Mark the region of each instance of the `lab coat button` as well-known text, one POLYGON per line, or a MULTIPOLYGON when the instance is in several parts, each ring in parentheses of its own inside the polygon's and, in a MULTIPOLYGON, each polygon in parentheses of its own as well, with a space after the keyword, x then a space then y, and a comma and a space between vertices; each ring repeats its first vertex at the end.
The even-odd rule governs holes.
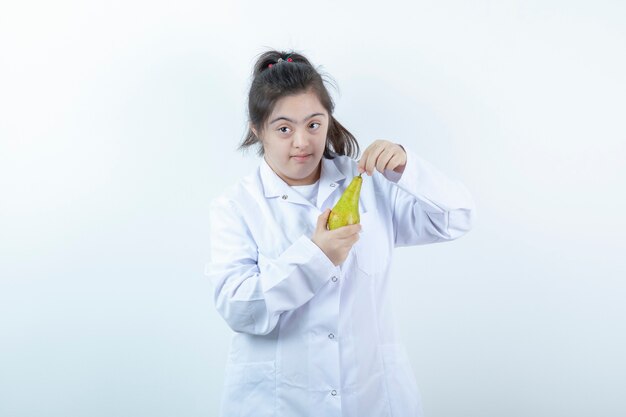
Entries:
POLYGON ((338 278, 336 276, 332 276, 332 278, 331 278, 333 282, 337 282, 338 278))
POLYGON ((329 339, 334 339, 335 335, 332 333, 331 332, 328 336, 329 339))
POLYGON ((331 393, 332 396, 336 396, 337 395, 337 391, 336 390, 332 390, 331 393))
POLYGON ((288 195, 282 195, 282 199, 285 200, 288 198, 288 195))
POLYGON ((336 183, 332 183, 331 182, 330 187, 336 187, 337 184, 336 183))

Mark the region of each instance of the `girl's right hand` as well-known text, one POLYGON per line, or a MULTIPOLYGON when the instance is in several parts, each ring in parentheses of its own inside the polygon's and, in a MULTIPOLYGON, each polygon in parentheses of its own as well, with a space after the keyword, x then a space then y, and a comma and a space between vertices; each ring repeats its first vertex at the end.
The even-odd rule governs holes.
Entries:
POLYGON ((341 227, 332 231, 327 229, 327 223, 331 210, 327 208, 318 218, 316 228, 311 239, 326 255, 330 260, 336 266, 344 262, 347 257, 352 246, 358 241, 361 228, 360 224, 349 225, 341 227))

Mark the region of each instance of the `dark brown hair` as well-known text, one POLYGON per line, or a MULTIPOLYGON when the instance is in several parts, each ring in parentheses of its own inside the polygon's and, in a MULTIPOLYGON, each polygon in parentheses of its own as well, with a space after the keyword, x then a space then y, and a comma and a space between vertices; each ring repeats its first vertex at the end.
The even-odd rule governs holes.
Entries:
MULTIPOLYGON (((325 85, 323 76, 312 65, 307 58, 296 52, 284 52, 271 50, 261 54, 254 65, 251 85, 248 96, 248 113, 249 121, 257 132, 262 132, 266 122, 279 99, 286 96, 312 91, 316 94, 320 102, 329 114, 329 122, 324 157, 332 159, 334 153, 338 155, 346 155, 354 158, 358 156, 360 149, 355 137, 333 117, 334 103, 325 85)), ((255 144, 259 144, 258 155, 263 155, 264 150, 259 138, 249 128, 246 136, 240 145, 238 149, 246 149, 255 144)))

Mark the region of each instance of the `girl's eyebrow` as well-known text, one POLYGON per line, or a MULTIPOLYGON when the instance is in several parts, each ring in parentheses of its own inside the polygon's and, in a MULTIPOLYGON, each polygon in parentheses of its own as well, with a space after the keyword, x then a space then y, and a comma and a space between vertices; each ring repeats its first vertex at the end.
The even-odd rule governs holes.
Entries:
MULTIPOLYGON (((280 120, 284 120, 292 123, 296 123, 294 121, 286 117, 282 116, 279 117, 275 119, 270 122, 270 125, 280 120)), ((304 119, 303 122, 313 117, 318 116, 326 116, 325 114, 321 113, 314 113, 304 119)))

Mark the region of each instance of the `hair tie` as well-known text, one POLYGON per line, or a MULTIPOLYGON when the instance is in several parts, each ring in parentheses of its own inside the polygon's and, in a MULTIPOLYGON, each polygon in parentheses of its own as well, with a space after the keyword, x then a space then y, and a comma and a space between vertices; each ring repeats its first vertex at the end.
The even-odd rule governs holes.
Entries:
MULTIPOLYGON (((285 62, 285 61, 282 57, 278 59, 276 64, 278 64, 282 62, 285 62)), ((290 56, 286 61, 287 62, 293 62, 293 60, 290 56)), ((269 63, 268 68, 272 68, 274 64, 270 64, 269 63)))

